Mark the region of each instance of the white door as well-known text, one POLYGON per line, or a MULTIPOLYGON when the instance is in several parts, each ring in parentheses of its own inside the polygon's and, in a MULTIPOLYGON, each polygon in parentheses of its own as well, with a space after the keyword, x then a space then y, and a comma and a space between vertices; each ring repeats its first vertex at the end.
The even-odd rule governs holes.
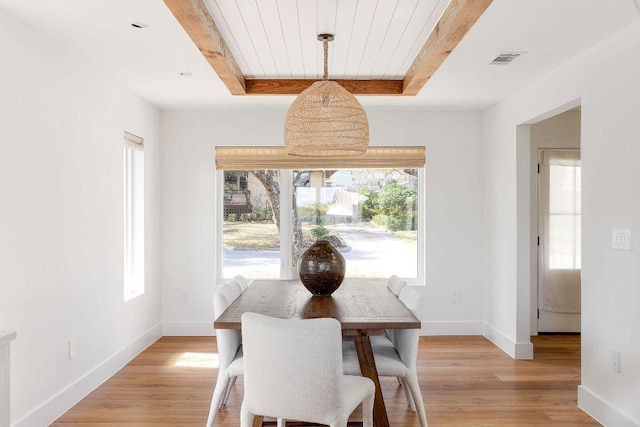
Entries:
POLYGON ((580 332, 581 290, 581 171, 580 149, 545 149, 539 151, 539 240, 538 263, 538 332, 580 332))

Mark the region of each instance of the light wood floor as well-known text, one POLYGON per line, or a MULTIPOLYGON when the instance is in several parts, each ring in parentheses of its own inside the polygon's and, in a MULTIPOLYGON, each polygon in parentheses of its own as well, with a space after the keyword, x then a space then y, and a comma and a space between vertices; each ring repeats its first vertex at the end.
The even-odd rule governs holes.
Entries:
MULTIPOLYGON (((580 381, 580 336, 553 335, 534 337, 535 361, 513 360, 482 337, 421 337, 419 356, 419 377, 430 427, 449 426, 546 426, 601 426, 577 407, 577 387, 580 381)), ((97 426, 102 427, 143 426, 205 426, 217 370, 212 366, 215 356, 215 337, 163 337, 51 425, 61 427, 97 426)), ((419 427, 418 418, 408 409, 404 396, 395 379, 384 377, 381 381, 391 427, 419 427)), ((226 407, 218 413, 215 427, 234 427, 239 425, 239 410, 242 398, 242 383, 239 379, 226 407)))

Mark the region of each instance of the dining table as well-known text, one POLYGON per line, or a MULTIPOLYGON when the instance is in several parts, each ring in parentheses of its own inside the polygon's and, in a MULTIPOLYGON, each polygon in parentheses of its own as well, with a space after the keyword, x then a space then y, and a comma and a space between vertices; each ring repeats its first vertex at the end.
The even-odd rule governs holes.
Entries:
POLYGON ((386 286, 386 282, 378 279, 345 279, 337 290, 330 296, 313 296, 299 280, 272 280, 264 279, 254 281, 214 322, 214 329, 241 329, 241 317, 243 313, 252 312, 279 318, 307 319, 328 317, 336 319, 340 322, 343 336, 353 338, 362 375, 371 379, 375 383, 374 427, 389 427, 389 422, 374 359, 370 336, 383 334, 385 329, 421 329, 421 322, 386 286))

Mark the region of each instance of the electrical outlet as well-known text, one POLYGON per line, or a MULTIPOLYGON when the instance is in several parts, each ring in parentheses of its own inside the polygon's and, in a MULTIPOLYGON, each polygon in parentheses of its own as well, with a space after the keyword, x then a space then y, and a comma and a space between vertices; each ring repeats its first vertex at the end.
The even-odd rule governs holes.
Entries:
POLYGON ((76 345, 74 340, 73 339, 69 339, 68 342, 68 358, 70 359, 75 357, 76 353, 76 345))
POLYGON ((458 290, 454 290, 453 292, 452 290, 451 302, 454 303, 459 303, 461 299, 461 292, 458 290))
POLYGON ((612 370, 617 373, 621 373, 621 354, 619 351, 615 350, 612 349, 612 370))
POLYGON ((187 291, 183 291, 182 296, 182 300, 184 301, 188 301, 189 299, 189 292, 187 291))

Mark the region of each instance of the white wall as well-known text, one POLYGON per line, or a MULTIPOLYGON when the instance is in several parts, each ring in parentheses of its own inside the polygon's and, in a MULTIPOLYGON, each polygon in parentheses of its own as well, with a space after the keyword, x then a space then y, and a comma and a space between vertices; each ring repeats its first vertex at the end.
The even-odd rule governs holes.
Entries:
MULTIPOLYGON (((367 108, 372 145, 426 145, 427 154, 426 175, 426 263, 425 314, 423 318, 423 332, 431 334, 480 334, 482 322, 482 216, 481 114, 475 113, 432 112, 411 109, 391 110, 367 108), (461 291, 461 303, 451 304, 451 290, 461 291)), ((164 330, 166 335, 212 334, 213 313, 211 303, 216 281, 216 231, 214 145, 282 145, 286 107, 219 109, 189 111, 166 111, 162 113, 162 264, 161 269, 164 330), (183 301, 183 292, 188 292, 189 300, 183 301)))
POLYGON ((640 237, 640 120, 640 54, 640 21, 567 63, 562 67, 486 112, 484 119, 484 203, 485 209, 484 240, 486 244, 485 277, 486 296, 485 319, 496 343, 512 354, 517 354, 519 344, 528 338, 530 314, 528 287, 520 283, 527 280, 529 267, 519 263, 518 249, 528 245, 528 216, 517 208, 528 205, 529 191, 515 192, 517 183, 529 177, 528 147, 517 147, 517 126, 538 121, 576 105, 579 99, 582 106, 581 132, 583 181, 582 282, 582 383, 579 389, 579 405, 608 427, 640 425, 640 342, 637 338, 640 324, 640 250, 620 251, 611 249, 611 227, 631 228, 636 243, 640 237), (622 372, 614 373, 611 367, 611 348, 622 353, 622 372), (523 281, 518 269, 526 270, 523 281))
POLYGON ((159 163, 158 144, 159 112, 133 95, 83 59, 33 28, 27 28, 0 9, 0 51, 3 57, 0 72, 0 287, 0 329, 17 331, 18 337, 12 344, 12 425, 41 426, 48 424, 153 340, 160 332, 160 300, 158 270, 158 248, 159 163), (146 293, 127 303, 123 303, 123 193, 122 142, 124 129, 145 138, 146 150, 146 293), (78 350, 74 359, 68 359, 67 341, 74 339, 78 350))

